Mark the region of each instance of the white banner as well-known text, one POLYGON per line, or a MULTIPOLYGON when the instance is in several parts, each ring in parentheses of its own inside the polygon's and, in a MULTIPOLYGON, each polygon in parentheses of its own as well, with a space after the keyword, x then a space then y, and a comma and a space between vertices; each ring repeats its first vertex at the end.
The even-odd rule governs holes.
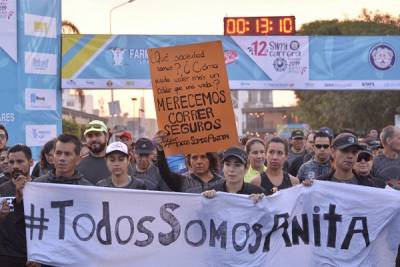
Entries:
POLYGON ((24 201, 28 255, 29 260, 57 266, 141 266, 145 267, 174 266, 189 266, 194 267, 219 266, 353 266, 394 266, 398 246, 400 242, 400 193, 396 191, 324 182, 317 182, 309 188, 298 186, 282 191, 255 204, 245 196, 220 193, 213 199, 206 199, 200 195, 105 188, 32 183, 27 184, 24 193, 24 201))
POLYGON ((0 48, 4 49, 5 52, 17 63, 17 5, 16 0, 2 0, 0 3, 0 48))

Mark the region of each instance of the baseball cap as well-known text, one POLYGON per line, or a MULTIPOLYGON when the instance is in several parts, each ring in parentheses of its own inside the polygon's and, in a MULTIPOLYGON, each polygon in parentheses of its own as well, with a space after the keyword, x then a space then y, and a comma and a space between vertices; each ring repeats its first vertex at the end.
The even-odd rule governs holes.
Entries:
POLYGON ((131 141, 132 139, 132 134, 128 131, 124 131, 119 135, 120 139, 122 137, 124 137, 131 141))
POLYGON ((334 135, 334 133, 332 129, 328 127, 323 127, 319 129, 319 132, 323 132, 328 135, 333 139, 334 135))
POLYGON ((150 139, 146 138, 140 138, 136 141, 135 146, 135 152, 139 154, 150 154, 154 152, 155 147, 153 143, 150 139))
POLYGON ((383 148, 383 147, 380 141, 378 140, 369 140, 365 143, 370 147, 372 148, 370 149, 374 149, 383 148))
POLYGON ((230 147, 223 152, 222 161, 224 161, 228 158, 230 157, 234 157, 238 159, 245 165, 247 164, 247 154, 245 151, 238 147, 232 146, 234 147, 230 147))
POLYGON ((90 132, 103 132, 107 133, 108 131, 108 129, 104 122, 103 122, 99 120, 94 120, 88 123, 84 132, 84 136, 85 135, 90 132))
POLYGON ((358 155, 363 154, 368 154, 372 156, 373 154, 372 155, 372 150, 370 146, 369 146, 365 143, 360 143, 359 145, 361 146, 361 150, 358 153, 360 154, 358 155))
POLYGON ((106 155, 108 155, 114 152, 120 152, 128 156, 129 155, 127 146, 123 143, 118 141, 116 142, 114 142, 108 145, 106 149, 106 155))
POLYGON ((358 149, 358 150, 362 150, 362 147, 359 145, 357 137, 352 134, 348 133, 341 133, 343 134, 339 134, 333 141, 332 147, 335 149, 337 149, 342 150, 350 147, 354 147, 358 149))
POLYGON ((305 138, 304 132, 301 130, 296 130, 292 131, 291 135, 291 139, 304 138, 305 138))

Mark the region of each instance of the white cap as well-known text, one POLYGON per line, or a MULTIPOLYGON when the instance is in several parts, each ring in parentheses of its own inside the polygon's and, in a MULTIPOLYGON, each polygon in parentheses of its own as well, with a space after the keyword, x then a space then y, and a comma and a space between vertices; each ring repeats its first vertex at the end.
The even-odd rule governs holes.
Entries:
POLYGON ((118 141, 116 142, 114 142, 108 145, 106 149, 106 155, 107 155, 113 152, 117 151, 122 153, 126 155, 129 155, 127 146, 123 143, 118 141))

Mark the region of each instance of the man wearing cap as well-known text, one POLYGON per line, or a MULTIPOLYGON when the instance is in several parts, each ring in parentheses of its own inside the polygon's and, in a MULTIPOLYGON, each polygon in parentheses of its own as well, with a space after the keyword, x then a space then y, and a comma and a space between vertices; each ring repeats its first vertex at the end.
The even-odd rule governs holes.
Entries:
POLYGON ((108 145, 106 149, 106 158, 107 166, 110 172, 111 172, 111 176, 105 179, 101 180, 96 184, 97 186, 108 187, 120 188, 133 189, 146 189, 144 181, 132 177, 128 174, 129 164, 130 164, 129 157, 128 149, 125 143, 119 142, 115 142, 108 145))
POLYGON ((246 173, 249 166, 247 155, 245 151, 237 147, 231 147, 223 152, 222 160, 223 164, 223 170, 225 181, 214 186, 212 190, 207 191, 203 192, 203 195, 209 198, 214 197, 217 191, 249 195, 254 194, 259 194, 264 193, 264 190, 261 188, 252 184, 244 182, 244 177, 246 173))
POLYGON ((171 191, 171 190, 161 176, 158 167, 154 165, 152 160, 154 155, 155 147, 151 139, 145 138, 139 138, 135 144, 134 154, 135 162, 131 175, 136 178, 142 179, 146 185, 148 190, 165 191, 171 191))
POLYGON ((357 160, 358 152, 363 149, 358 142, 357 137, 352 134, 348 133, 341 133, 333 140, 332 147, 333 167, 333 171, 327 175, 319 177, 318 179, 328 181, 351 184, 369 186, 374 187, 375 185, 371 179, 364 179, 359 176, 353 172, 353 168, 357 160))
POLYGON ((290 142, 290 147, 287 161, 286 166, 287 166, 287 170, 291 175, 296 176, 297 176, 298 169, 300 168, 301 164, 303 164, 303 158, 306 154, 305 145, 305 136, 303 131, 301 130, 294 130, 291 135, 290 142), (296 161, 296 164, 293 163, 296 161))
POLYGON ((88 180, 93 184, 96 184, 98 181, 108 177, 111 175, 107 167, 105 156, 105 152, 107 144, 108 138, 108 130, 106 125, 101 121, 97 120, 93 120, 88 124, 84 133, 87 145, 90 151, 89 155, 82 159, 77 168, 80 173, 88 180))
POLYGON ((330 137, 327 133, 323 132, 317 132, 314 136, 314 143, 313 147, 314 151, 314 157, 310 160, 303 164, 299 169, 297 177, 302 181, 306 179, 315 179, 321 176, 326 175, 332 171, 331 164, 331 141, 330 137))
POLYGON ((133 138, 131 132, 127 131, 125 131, 121 132, 118 136, 119 140, 123 143, 128 147, 128 152, 129 150, 129 149, 132 145, 133 142, 133 138))
POLYGON ((380 136, 383 147, 383 154, 378 156, 374 159, 372 172, 373 176, 384 181, 389 185, 396 189, 400 190, 400 131, 398 127, 393 126, 389 125, 383 129, 380 136))

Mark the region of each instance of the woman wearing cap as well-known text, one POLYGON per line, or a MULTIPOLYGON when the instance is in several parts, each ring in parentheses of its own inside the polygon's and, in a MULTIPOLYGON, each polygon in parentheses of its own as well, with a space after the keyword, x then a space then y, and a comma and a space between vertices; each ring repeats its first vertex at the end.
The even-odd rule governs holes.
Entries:
POLYGON ((129 159, 129 155, 127 146, 121 142, 114 142, 107 146, 106 151, 106 163, 108 168, 111 173, 110 177, 101 180, 96 184, 97 186, 108 187, 120 188, 133 189, 146 189, 145 183, 141 180, 135 178, 128 175, 128 170, 130 162, 129 159))
POLYGON ((370 181, 373 186, 374 184, 374 187, 385 188, 386 185, 384 181, 378 179, 372 176, 371 173, 373 163, 373 159, 374 157, 372 153, 371 149, 368 145, 364 144, 360 144, 362 148, 363 149, 359 151, 357 155, 357 160, 354 165, 353 170, 359 179, 361 179, 365 181, 370 181))
POLYGON ((225 181, 217 185, 215 185, 213 189, 203 192, 203 195, 208 198, 212 198, 216 195, 216 191, 249 195, 254 194, 260 194, 265 193, 263 189, 259 187, 246 182, 244 182, 244 177, 247 171, 249 166, 246 152, 238 147, 229 147, 223 154, 222 160, 223 164, 223 170, 225 181))
POLYGON ((259 138, 252 138, 246 142, 245 147, 246 152, 248 156, 248 158, 250 165, 248 169, 244 178, 245 183, 246 182, 250 182, 252 178, 253 178, 257 175, 266 170, 266 166, 264 165, 265 161, 265 144, 263 140, 259 138))

